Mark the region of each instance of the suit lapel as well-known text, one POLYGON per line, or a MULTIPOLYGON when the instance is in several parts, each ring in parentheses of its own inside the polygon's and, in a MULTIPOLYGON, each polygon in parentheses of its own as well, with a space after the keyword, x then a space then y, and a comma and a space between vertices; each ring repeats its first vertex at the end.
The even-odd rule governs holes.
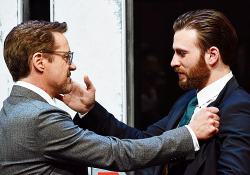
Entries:
MULTIPOLYGON (((166 128, 166 130, 168 130, 176 128, 184 113, 186 109, 188 103, 194 96, 196 94, 196 90, 191 90, 193 91, 190 91, 181 97, 176 103, 173 108, 170 112, 168 116, 170 118, 166 128)), ((232 77, 225 86, 220 93, 216 100, 210 104, 208 105, 217 107, 237 88, 239 87, 239 86, 235 77, 232 77)))
POLYGON ((170 130, 176 128, 180 121, 186 109, 188 102, 193 98, 196 93, 196 90, 192 90, 182 96, 176 103, 173 108, 170 112, 168 116, 169 117, 170 117, 169 121, 167 125, 166 130, 170 130))
MULTIPOLYGON (((216 166, 211 163, 214 162, 217 164, 218 158, 219 150, 216 150, 220 148, 217 138, 218 140, 218 135, 215 135, 215 136, 208 140, 209 141, 200 142, 200 149, 197 154, 195 160, 193 161, 188 165, 184 175, 193 175, 197 174, 198 171, 209 175, 210 174, 216 174, 216 170, 217 170, 216 166), (203 166, 202 166, 208 158, 209 162, 203 166), (202 167, 204 168, 201 172, 200 168, 202 167)), ((220 93, 215 101, 208 105, 209 106, 219 107, 219 106, 229 95, 235 91, 239 86, 235 77, 232 77, 225 86, 220 93)))
POLYGON ((224 88, 222 90, 215 101, 208 105, 211 106, 218 107, 229 95, 235 91, 235 89, 239 87, 239 84, 238 84, 236 79, 234 75, 228 82, 224 88))
MULTIPOLYGON (((170 117, 169 121, 167 125, 166 130, 168 130, 175 129, 178 125, 180 121, 183 116, 186 109, 187 105, 191 99, 195 96, 196 92, 196 90, 192 90, 185 94, 176 102, 174 106, 170 112, 168 116, 170 117)), ((168 168, 171 175, 171 168, 172 168, 179 163, 171 163, 168 168)))

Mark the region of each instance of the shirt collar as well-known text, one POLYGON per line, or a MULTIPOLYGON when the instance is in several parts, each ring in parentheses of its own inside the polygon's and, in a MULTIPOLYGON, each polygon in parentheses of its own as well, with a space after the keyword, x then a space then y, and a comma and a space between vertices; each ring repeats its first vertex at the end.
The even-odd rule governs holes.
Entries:
POLYGON ((26 82, 22 81, 17 81, 15 85, 21 86, 33 91, 38 94, 42 97, 51 105, 56 106, 56 105, 53 99, 43 90, 38 87, 26 82))
POLYGON ((213 98, 217 98, 217 97, 226 84, 233 76, 232 71, 229 71, 231 72, 218 80, 207 86, 197 93, 198 105, 200 107, 204 104, 213 99, 213 98))

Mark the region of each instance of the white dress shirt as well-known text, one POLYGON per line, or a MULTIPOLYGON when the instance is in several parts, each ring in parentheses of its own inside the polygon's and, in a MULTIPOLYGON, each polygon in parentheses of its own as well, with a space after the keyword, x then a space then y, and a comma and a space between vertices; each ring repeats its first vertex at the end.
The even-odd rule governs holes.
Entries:
MULTIPOLYGON (((190 122, 192 121, 196 113, 200 111, 203 108, 207 107, 211 102, 215 101, 219 94, 226 84, 233 76, 232 72, 230 71, 231 72, 218 80, 207 86, 197 93, 197 97, 198 103, 191 118, 190 122)), ((196 151, 198 151, 200 149, 198 141, 194 133, 191 128, 187 125, 185 125, 189 130, 192 136, 194 144, 195 150, 196 151)))
POLYGON ((50 105, 56 106, 56 104, 52 98, 43 90, 36 86, 26 82, 22 81, 17 81, 15 85, 21 86, 31 90, 35 92, 45 99, 50 105))
MULTIPOLYGON (((57 107, 57 106, 54 100, 43 90, 36 86, 26 82, 22 81, 17 81, 15 85, 21 86, 31 90, 35 92, 45 99, 49 104, 54 106, 57 107)), ((87 112, 84 114, 82 114, 78 112, 80 118, 84 117, 88 112, 87 112)))
POLYGON ((195 109, 190 122, 193 120, 195 114, 201 110, 201 109, 206 107, 211 103, 216 100, 216 99, 221 91, 225 86, 226 84, 233 76, 232 72, 230 72, 230 73, 226 75, 218 80, 207 86, 197 93, 197 97, 198 103, 195 109))

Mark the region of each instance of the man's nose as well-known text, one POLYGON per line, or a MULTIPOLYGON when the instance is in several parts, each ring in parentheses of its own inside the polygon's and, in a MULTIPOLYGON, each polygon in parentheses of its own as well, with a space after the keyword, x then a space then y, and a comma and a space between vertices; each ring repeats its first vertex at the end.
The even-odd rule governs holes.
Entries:
POLYGON ((70 69, 71 70, 73 71, 76 70, 76 66, 73 61, 69 67, 70 69))
POLYGON ((180 60, 179 60, 177 55, 175 54, 174 53, 171 63, 171 67, 179 67, 181 65, 180 60))

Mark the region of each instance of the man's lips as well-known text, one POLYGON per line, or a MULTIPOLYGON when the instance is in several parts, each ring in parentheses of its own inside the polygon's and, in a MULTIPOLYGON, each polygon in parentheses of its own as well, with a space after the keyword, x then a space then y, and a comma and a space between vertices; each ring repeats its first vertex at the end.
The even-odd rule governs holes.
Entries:
POLYGON ((180 77, 182 77, 186 75, 185 72, 181 72, 183 71, 179 68, 175 68, 174 71, 179 74, 177 75, 180 77))
POLYGON ((186 73, 177 72, 179 77, 186 75, 184 74, 186 73))
POLYGON ((175 71, 178 75, 179 76, 184 76, 186 74, 183 72, 175 71))

